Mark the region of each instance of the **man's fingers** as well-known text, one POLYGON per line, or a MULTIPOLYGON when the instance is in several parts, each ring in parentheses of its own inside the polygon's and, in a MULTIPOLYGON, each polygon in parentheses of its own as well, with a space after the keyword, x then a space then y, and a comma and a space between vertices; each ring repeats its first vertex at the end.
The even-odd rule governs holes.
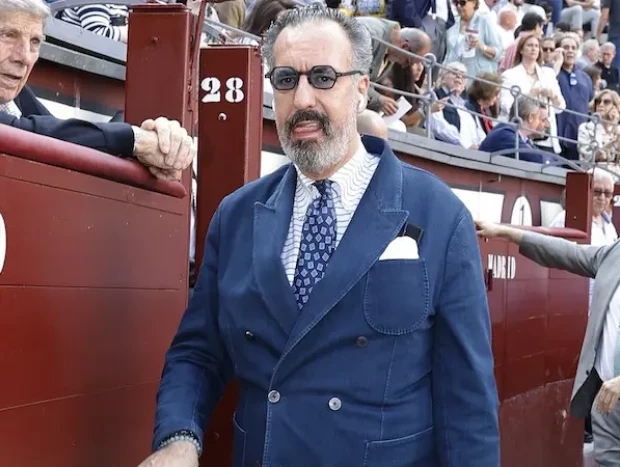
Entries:
POLYGON ((155 121, 152 119, 147 119, 141 124, 140 128, 145 130, 154 131, 155 131, 155 121))
POLYGON ((171 137, 172 129, 174 121, 170 121, 164 117, 160 117, 155 120, 155 130, 158 136, 158 142, 160 151, 166 156, 170 151, 171 145, 171 137))
POLYGON ((187 168, 191 163, 193 159, 193 139, 187 134, 183 139, 182 143, 173 166, 178 170, 183 170, 187 168))
POLYGON ((170 167, 179 168, 175 166, 182 161, 179 160, 179 153, 183 151, 183 146, 186 142, 188 137, 186 129, 179 126, 175 128, 171 128, 170 149, 169 153, 165 156, 165 162, 166 166, 170 167))

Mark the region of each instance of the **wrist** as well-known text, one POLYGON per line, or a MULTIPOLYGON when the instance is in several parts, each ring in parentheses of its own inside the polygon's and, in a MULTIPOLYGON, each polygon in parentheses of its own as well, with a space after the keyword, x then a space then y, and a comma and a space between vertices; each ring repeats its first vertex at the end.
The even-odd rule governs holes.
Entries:
POLYGON ((164 449, 174 451, 179 455, 194 457, 199 458, 202 452, 202 446, 198 436, 191 431, 187 430, 183 430, 174 433, 161 441, 156 450, 160 450, 164 449))

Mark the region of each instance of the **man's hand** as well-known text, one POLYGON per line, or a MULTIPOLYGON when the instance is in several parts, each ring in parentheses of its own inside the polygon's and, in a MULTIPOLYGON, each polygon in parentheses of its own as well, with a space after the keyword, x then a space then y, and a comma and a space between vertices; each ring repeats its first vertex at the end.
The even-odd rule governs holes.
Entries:
POLYGON ((604 382, 596 398, 596 408, 600 413, 605 414, 610 413, 615 407, 620 397, 620 377, 616 377, 608 381, 604 382))
POLYGON ((191 442, 179 441, 173 443, 166 447, 154 453, 142 462, 138 467, 198 467, 199 463, 198 454, 196 448, 191 442))
POLYGON ((193 140, 179 123, 161 117, 155 120, 145 120, 141 126, 141 133, 136 142, 134 155, 145 167, 154 167, 171 172, 184 170, 191 164, 196 153, 193 140))
POLYGON ((182 171, 174 169, 163 169, 156 167, 152 166, 148 168, 152 175, 159 179, 167 181, 180 181, 182 177, 182 171))

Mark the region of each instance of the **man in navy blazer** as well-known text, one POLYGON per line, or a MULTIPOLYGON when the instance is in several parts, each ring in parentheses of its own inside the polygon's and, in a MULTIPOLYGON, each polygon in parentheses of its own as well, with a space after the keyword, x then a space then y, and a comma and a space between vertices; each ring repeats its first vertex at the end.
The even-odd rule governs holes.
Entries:
POLYGON ((41 0, 1 0, 0 5, 0 123, 21 129, 103 151, 115 156, 134 157, 151 171, 154 176, 167 180, 179 180, 183 170, 189 166, 195 154, 193 140, 178 123, 161 117, 155 120, 147 120, 139 127, 120 122, 104 123, 95 123, 74 119, 63 120, 53 117, 25 84, 38 58, 43 36, 44 23, 50 15, 50 8, 41 0))
POLYGON ((548 119, 546 107, 542 106, 537 100, 527 96, 520 96, 518 100, 518 115, 522 121, 522 126, 518 129, 512 124, 499 124, 492 129, 480 145, 479 150, 491 153, 502 151, 508 151, 500 155, 507 157, 517 158, 515 144, 517 137, 517 131, 519 131, 518 142, 519 151, 518 160, 546 164, 551 163, 557 159, 553 154, 537 148, 529 137, 541 134, 548 128, 548 119))
POLYGON ((370 37, 362 26, 334 9, 302 8, 285 12, 269 31, 262 46, 274 92, 274 109, 281 147, 293 162, 225 197, 213 217, 207 235, 204 259, 193 295, 167 355, 157 399, 153 453, 141 467, 197 467, 206 425, 228 382, 234 378, 240 382, 239 402, 232 421, 234 428, 234 467, 412 467, 499 467, 498 407, 491 346, 490 323, 479 248, 471 214, 450 189, 432 174, 400 162, 383 139, 358 136, 355 116, 364 110, 369 83, 370 37))

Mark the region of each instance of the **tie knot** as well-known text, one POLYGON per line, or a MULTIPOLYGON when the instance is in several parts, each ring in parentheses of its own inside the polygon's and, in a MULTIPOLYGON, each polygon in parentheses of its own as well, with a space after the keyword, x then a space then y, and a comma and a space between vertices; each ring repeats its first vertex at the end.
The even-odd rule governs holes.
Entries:
POLYGON ((323 196, 328 192, 328 191, 331 186, 332 181, 328 180, 320 180, 313 183, 313 184, 317 189, 322 197, 323 196))

